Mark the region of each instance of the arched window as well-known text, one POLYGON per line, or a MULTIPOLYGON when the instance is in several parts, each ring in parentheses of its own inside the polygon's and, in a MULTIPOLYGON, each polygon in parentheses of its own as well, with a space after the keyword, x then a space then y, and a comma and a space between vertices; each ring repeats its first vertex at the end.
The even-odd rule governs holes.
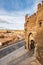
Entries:
POLYGON ((39 26, 42 27, 43 25, 43 20, 40 20, 39 22, 39 26))
POLYGON ((40 20, 39 24, 40 28, 42 26, 42 22, 40 20))

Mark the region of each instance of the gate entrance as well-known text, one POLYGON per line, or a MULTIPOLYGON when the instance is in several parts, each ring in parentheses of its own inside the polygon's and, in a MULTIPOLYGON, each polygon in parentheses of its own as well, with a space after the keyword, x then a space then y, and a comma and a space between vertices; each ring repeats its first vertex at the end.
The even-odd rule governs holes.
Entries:
POLYGON ((35 46, 34 44, 35 44, 34 40, 31 40, 30 43, 30 50, 34 49, 32 50, 34 50, 35 46))
POLYGON ((28 38, 28 49, 29 47, 29 43, 30 39, 29 39, 32 34, 33 33, 29 33, 28 38))
POLYGON ((28 47, 31 51, 33 49, 34 51, 35 45, 34 37, 32 33, 31 32, 28 36, 28 47))

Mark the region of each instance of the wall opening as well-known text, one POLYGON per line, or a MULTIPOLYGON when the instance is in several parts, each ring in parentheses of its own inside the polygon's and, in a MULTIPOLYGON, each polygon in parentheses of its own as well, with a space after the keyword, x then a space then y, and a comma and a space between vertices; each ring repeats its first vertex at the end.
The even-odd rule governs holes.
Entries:
POLYGON ((39 26, 41 27, 42 26, 42 22, 39 22, 39 26))
POLYGON ((28 49, 29 47, 29 39, 32 34, 31 31, 28 36, 28 49))
POLYGON ((35 43, 34 40, 31 40, 30 48, 31 50, 35 48, 35 44, 34 46, 35 43))

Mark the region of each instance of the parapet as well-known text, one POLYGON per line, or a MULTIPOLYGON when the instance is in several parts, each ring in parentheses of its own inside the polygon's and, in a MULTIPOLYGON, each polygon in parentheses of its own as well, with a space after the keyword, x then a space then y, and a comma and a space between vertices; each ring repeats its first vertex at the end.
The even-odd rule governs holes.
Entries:
POLYGON ((41 7, 41 3, 39 3, 38 5, 38 9, 39 11, 41 7))
POLYGON ((26 20, 28 18, 28 14, 26 14, 25 17, 26 20))
POLYGON ((27 15, 26 13, 25 20, 26 22, 29 21, 28 13, 27 15))
POLYGON ((43 5, 43 0, 42 1, 42 7, 43 5))
POLYGON ((39 3, 38 6, 38 11, 42 9, 43 7, 43 0, 42 1, 42 3, 39 3))

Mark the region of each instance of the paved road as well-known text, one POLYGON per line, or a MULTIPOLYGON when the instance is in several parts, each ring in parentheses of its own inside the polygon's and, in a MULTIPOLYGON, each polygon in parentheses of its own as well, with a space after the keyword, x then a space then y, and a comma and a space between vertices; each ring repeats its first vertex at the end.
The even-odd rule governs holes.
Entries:
MULTIPOLYGON (((26 53, 26 54, 20 57, 12 62, 11 62, 8 65, 41 65, 40 62, 36 59, 36 56, 35 53, 33 53, 33 50, 32 50, 26 53), (35 55, 35 56, 34 55, 35 55)), ((43 64, 42 65, 43 65, 43 64)))
POLYGON ((10 53, 22 47, 23 45, 24 47, 25 41, 21 41, 15 44, 13 44, 9 46, 2 49, 0 49, 0 58, 1 58, 10 53))
POLYGON ((32 54, 34 54, 32 49, 31 51, 29 51, 16 59, 10 62, 8 65, 27 65, 32 61, 35 59, 36 59, 34 55, 32 54))

